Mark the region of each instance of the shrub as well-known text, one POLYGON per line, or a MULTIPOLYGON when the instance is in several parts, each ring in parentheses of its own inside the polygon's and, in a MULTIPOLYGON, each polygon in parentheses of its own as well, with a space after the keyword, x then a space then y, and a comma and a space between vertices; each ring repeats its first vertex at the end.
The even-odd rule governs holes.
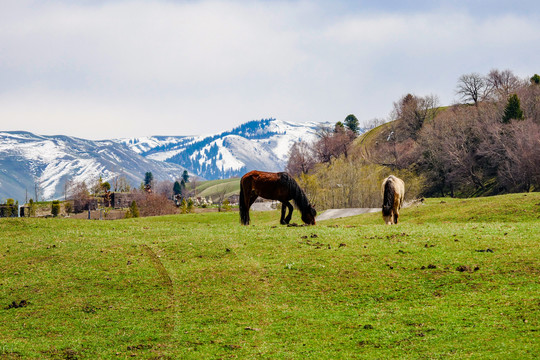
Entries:
POLYGON ((72 213, 73 211, 73 206, 71 202, 68 201, 64 203, 65 212, 68 214, 72 213))
POLYGON ((129 209, 126 212, 126 218, 136 218, 140 216, 138 207, 136 201, 132 201, 132 202, 129 209))
POLYGON ((140 212, 140 216, 144 217, 149 216, 155 216, 171 214, 177 213, 177 209, 173 202, 165 196, 160 194, 152 193, 147 193, 142 196, 137 202, 140 212))
POLYGON ((35 216, 36 214, 36 207, 37 207, 32 198, 31 200, 30 198, 29 203, 29 215, 31 216, 35 216))
POLYGON ((181 205, 180 206, 181 212, 182 214, 186 214, 188 212, 187 209, 187 204, 185 200, 186 199, 182 199, 181 205))
POLYGON ((186 209, 188 213, 192 213, 194 210, 194 203, 192 199, 190 197, 187 202, 187 209, 186 209))
POLYGON ((222 211, 231 211, 231 207, 230 202, 228 199, 225 199, 222 204, 222 211))
POLYGON ((51 214, 55 217, 57 217, 59 215, 60 211, 60 204, 59 200, 54 200, 52 201, 51 214))

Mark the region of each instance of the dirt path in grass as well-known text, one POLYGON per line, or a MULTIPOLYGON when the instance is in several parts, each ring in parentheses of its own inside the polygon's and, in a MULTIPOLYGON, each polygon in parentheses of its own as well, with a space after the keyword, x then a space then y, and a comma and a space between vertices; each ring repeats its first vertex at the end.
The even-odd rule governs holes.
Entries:
POLYGON ((173 309, 173 315, 170 316, 170 319, 166 320, 164 326, 166 330, 169 335, 173 332, 174 328, 174 312, 175 304, 173 283, 171 278, 168 272, 159 258, 155 252, 146 244, 142 244, 141 247, 144 253, 149 257, 152 262, 154 267, 158 273, 162 283, 167 289, 169 300, 168 308, 169 307, 173 309))
MULTIPOLYGON (((316 219, 317 221, 333 219, 352 216, 368 213, 380 212, 383 210, 380 208, 344 208, 340 209, 328 209, 323 211, 318 215, 316 219)), ((256 202, 251 206, 251 210, 258 211, 266 211, 275 210, 279 202, 263 201, 265 202, 256 202)), ((411 201, 408 201, 403 204, 403 208, 422 203, 422 200, 415 200, 411 201)))
MULTIPOLYGON (((358 215, 368 213, 380 212, 383 210, 380 208, 345 208, 343 209, 327 209, 317 216, 316 220, 318 221, 346 217, 358 215)), ((413 200, 404 202, 402 208, 406 208, 415 205, 421 204, 423 200, 413 200)))
POLYGON ((358 215, 367 213, 380 212, 382 208, 346 208, 342 209, 327 209, 317 216, 316 220, 318 221, 346 217, 358 215))

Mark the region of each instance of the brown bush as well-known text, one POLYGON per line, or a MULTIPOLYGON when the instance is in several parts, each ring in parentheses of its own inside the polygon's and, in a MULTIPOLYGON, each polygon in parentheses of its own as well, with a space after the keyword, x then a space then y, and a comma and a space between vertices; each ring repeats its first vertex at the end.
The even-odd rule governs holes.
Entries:
POLYGON ((146 194, 141 194, 136 198, 136 202, 139 209, 140 216, 144 217, 147 216, 156 216, 163 215, 174 214, 178 213, 178 209, 173 202, 163 195, 152 193, 144 193, 146 194))

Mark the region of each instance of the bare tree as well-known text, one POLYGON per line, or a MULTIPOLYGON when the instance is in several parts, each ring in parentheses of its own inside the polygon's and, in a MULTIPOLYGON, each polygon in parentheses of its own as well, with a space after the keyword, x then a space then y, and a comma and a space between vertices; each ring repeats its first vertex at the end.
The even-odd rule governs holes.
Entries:
POLYGON ((524 113, 524 117, 531 119, 538 124, 540 124, 540 85, 535 83, 534 81, 529 84, 521 87, 516 92, 519 97, 521 101, 521 107, 524 113))
POLYGON ((540 186, 540 163, 538 160, 540 157, 540 124, 535 123, 530 119, 527 120, 505 124, 495 121, 486 128, 484 138, 480 149, 479 154, 490 161, 492 165, 496 170, 497 182, 501 187, 507 191, 529 191, 533 186, 537 187, 540 186))
POLYGON ((222 186, 218 193, 218 211, 221 213, 223 204, 226 199, 226 195, 227 191, 226 186, 222 186))
POLYGON ((153 188, 155 193, 162 195, 168 199, 172 199, 174 195, 173 186, 173 182, 168 180, 163 180, 165 181, 160 181, 155 184, 153 188))
POLYGON ((334 159, 335 159, 342 155, 347 157, 349 148, 356 135, 351 131, 338 123, 333 129, 329 127, 321 127, 317 133, 318 139, 313 146, 315 157, 318 162, 327 163, 334 159))
POLYGON ((511 179, 510 184, 514 186, 512 190, 523 191, 530 191, 533 185, 537 189, 540 185, 540 125, 530 120, 511 123, 510 128, 510 132, 511 136, 508 142, 508 154, 507 159, 503 165, 499 169, 499 176, 503 176, 506 179, 511 179))
POLYGON ((85 182, 78 182, 74 180, 70 180, 68 183, 68 186, 66 190, 67 195, 67 199, 74 201, 74 208, 75 212, 79 212, 83 210, 87 209, 91 201, 90 191, 89 191, 87 186, 85 182))
POLYGON ((38 177, 34 178, 34 185, 35 201, 39 203, 39 199, 43 196, 44 190, 38 177))
POLYGON ((486 78, 487 87, 491 89, 492 93, 498 101, 506 101, 509 95, 516 92, 517 89, 523 85, 523 81, 516 77, 511 70, 506 70, 500 71, 496 69, 492 69, 489 73, 486 78))
POLYGON ((365 122, 363 126, 364 126, 365 129, 369 130, 377 127, 385 123, 386 121, 385 119, 379 118, 374 118, 365 122))
POLYGON ((303 173, 306 174, 311 170, 316 163, 313 150, 309 144, 304 141, 300 141, 293 144, 289 150, 288 161, 285 170, 293 176, 296 177, 303 173))
POLYGON ((460 187, 472 186, 478 189, 483 189, 485 169, 478 157, 478 151, 481 141, 481 135, 485 124, 479 120, 476 111, 470 111, 469 107, 457 106, 443 113, 431 122, 423 130, 419 142, 422 148, 422 158, 420 166, 433 185, 432 190, 438 190, 443 197, 447 191, 453 196, 455 191, 460 187))
POLYGON ((420 97, 409 94, 407 94, 398 101, 394 103, 394 108, 392 117, 396 120, 398 120, 400 125, 396 137, 398 141, 410 138, 416 141, 418 132, 423 126, 425 122, 434 118, 437 114, 439 104, 438 97, 435 95, 420 97))
POLYGON ((111 180, 112 184, 112 187, 114 192, 128 192, 131 190, 131 186, 125 175, 117 175, 111 180))
POLYGON ((490 95, 491 89, 490 85, 480 74, 476 73, 472 73, 463 75, 459 78, 456 90, 456 94, 460 96, 461 100, 466 102, 471 101, 476 105, 481 101, 485 100, 490 95))

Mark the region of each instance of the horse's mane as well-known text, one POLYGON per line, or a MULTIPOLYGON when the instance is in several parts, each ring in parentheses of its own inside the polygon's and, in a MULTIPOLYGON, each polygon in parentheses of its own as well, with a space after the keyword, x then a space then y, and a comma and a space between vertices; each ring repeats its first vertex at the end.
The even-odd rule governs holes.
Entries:
POLYGON ((311 205, 307 197, 304 192, 297 183, 288 173, 284 172, 280 172, 279 175, 280 181, 283 185, 287 187, 291 196, 299 210, 303 213, 307 212, 310 213, 311 205))
POLYGON ((395 197, 395 190, 394 183, 392 177, 388 177, 390 178, 387 178, 384 184, 383 204, 382 208, 382 212, 384 216, 390 216, 391 214, 391 209, 392 209, 395 197))

